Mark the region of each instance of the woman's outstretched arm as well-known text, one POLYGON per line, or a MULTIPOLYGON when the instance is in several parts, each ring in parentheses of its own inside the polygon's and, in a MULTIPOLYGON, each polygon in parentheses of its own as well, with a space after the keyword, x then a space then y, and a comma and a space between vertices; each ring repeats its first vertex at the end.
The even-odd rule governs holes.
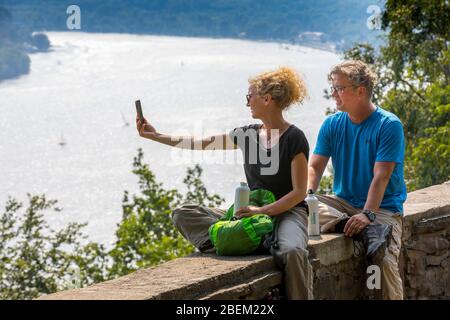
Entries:
POLYGON ((140 136, 157 142, 182 149, 199 150, 227 150, 236 149, 237 147, 229 137, 228 134, 222 134, 201 138, 196 138, 192 136, 175 136, 159 133, 144 117, 143 122, 136 117, 136 125, 140 136))

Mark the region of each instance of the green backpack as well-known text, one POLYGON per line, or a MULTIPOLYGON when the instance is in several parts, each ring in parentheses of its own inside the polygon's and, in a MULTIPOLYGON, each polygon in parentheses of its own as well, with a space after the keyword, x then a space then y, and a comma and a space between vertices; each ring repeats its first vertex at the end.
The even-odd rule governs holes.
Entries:
MULTIPOLYGON (((216 253, 220 256, 245 255, 256 251, 274 230, 274 223, 268 215, 264 214, 258 214, 253 216, 240 219, 233 218, 234 208, 233 204, 227 211, 226 216, 214 224, 210 226, 209 231, 210 240, 216 249, 216 253)), ((275 197, 272 192, 263 189, 251 190, 249 204, 255 206, 263 206, 272 203, 276 201, 275 197)))

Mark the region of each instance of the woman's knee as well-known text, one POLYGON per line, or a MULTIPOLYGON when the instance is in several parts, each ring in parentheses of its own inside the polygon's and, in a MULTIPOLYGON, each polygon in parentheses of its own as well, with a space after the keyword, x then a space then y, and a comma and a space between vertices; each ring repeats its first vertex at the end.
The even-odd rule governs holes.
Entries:
POLYGON ((302 249, 306 249, 308 244, 307 225, 307 219, 306 212, 302 207, 302 210, 298 209, 294 212, 287 213, 280 216, 278 223, 277 230, 277 237, 278 245, 281 251, 286 251, 302 249))
POLYGON ((278 245, 278 250, 284 252, 294 252, 299 251, 304 252, 307 250, 307 246, 306 242, 300 241, 296 241, 298 242, 294 244, 294 243, 286 241, 285 241, 280 242, 279 240, 278 245))
POLYGON ((182 223, 184 217, 194 210, 195 205, 186 204, 179 207, 178 207, 172 211, 171 218, 175 226, 181 225, 179 224, 182 223))
POLYGON ((199 219, 208 216, 208 212, 207 212, 205 207, 199 205, 193 204, 184 204, 172 211, 171 217, 173 222, 176 226, 181 224, 182 223, 186 220, 199 219))
POLYGON ((280 250, 284 252, 299 250, 307 250, 308 242, 308 237, 305 232, 301 231, 294 235, 292 234, 281 234, 279 233, 277 241, 279 249, 280 250))

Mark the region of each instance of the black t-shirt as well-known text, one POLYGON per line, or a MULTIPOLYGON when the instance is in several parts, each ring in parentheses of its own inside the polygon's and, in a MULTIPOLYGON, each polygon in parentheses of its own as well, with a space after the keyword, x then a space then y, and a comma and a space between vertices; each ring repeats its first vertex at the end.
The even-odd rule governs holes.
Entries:
MULTIPOLYGON (((291 172, 291 163, 294 157, 299 153, 303 153, 308 160, 309 156, 309 144, 302 130, 292 124, 279 138, 278 143, 267 150, 259 141, 259 130, 262 124, 252 124, 245 126, 233 129, 229 134, 232 141, 242 150, 244 158, 244 168, 248 185, 251 190, 263 188, 271 191, 275 196, 277 200, 281 198, 293 190, 291 172)), ((296 205, 297 206, 304 205, 304 201, 296 205)))

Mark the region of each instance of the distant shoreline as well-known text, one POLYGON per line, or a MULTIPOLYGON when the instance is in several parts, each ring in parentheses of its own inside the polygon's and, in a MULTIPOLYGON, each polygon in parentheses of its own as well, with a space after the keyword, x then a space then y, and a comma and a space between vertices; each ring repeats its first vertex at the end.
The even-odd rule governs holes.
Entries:
POLYGON ((3 81, 16 79, 21 76, 29 74, 31 67, 31 60, 29 56, 31 54, 41 52, 49 52, 51 48, 47 35, 43 33, 32 33, 25 42, 15 41, 17 42, 9 41, 5 41, 0 47, 0 83, 3 81))
MULTIPOLYGON (((47 30, 41 34, 46 35, 50 33, 75 33, 98 34, 111 35, 115 34, 135 36, 149 36, 162 37, 185 38, 205 39, 222 40, 226 40, 247 41, 261 43, 270 43, 279 44, 289 51, 289 46, 300 46, 339 54, 340 52, 330 43, 319 43, 303 42, 299 41, 295 42, 287 42, 286 40, 278 39, 250 39, 242 37, 214 37, 192 36, 184 36, 160 34, 138 33, 116 32, 102 32, 80 31, 47 30)), ((51 45, 45 50, 41 50, 28 51, 22 47, 20 50, 20 54, 25 55, 28 59, 28 63, 24 59, 20 60, 14 60, 14 62, 8 61, 9 64, 14 63, 13 68, 18 71, 16 72, 5 75, 0 74, 0 83, 7 80, 13 80, 25 75, 29 74, 31 61, 28 55, 39 52, 49 52, 51 49, 51 45)), ((20 49, 14 48, 18 50, 20 49)))
POLYGON ((142 33, 114 32, 102 32, 86 31, 82 30, 78 31, 46 30, 45 33, 77 33, 111 35, 117 34, 118 35, 143 36, 166 37, 174 38, 197 39, 227 40, 243 41, 261 43, 271 43, 289 46, 291 45, 296 46, 300 46, 330 52, 337 54, 339 54, 343 51, 338 50, 333 46, 337 45, 333 43, 319 43, 311 42, 303 41, 305 42, 298 41, 294 42, 290 42, 284 39, 276 39, 272 38, 264 39, 255 39, 240 37, 216 37, 194 36, 162 34, 142 33))

